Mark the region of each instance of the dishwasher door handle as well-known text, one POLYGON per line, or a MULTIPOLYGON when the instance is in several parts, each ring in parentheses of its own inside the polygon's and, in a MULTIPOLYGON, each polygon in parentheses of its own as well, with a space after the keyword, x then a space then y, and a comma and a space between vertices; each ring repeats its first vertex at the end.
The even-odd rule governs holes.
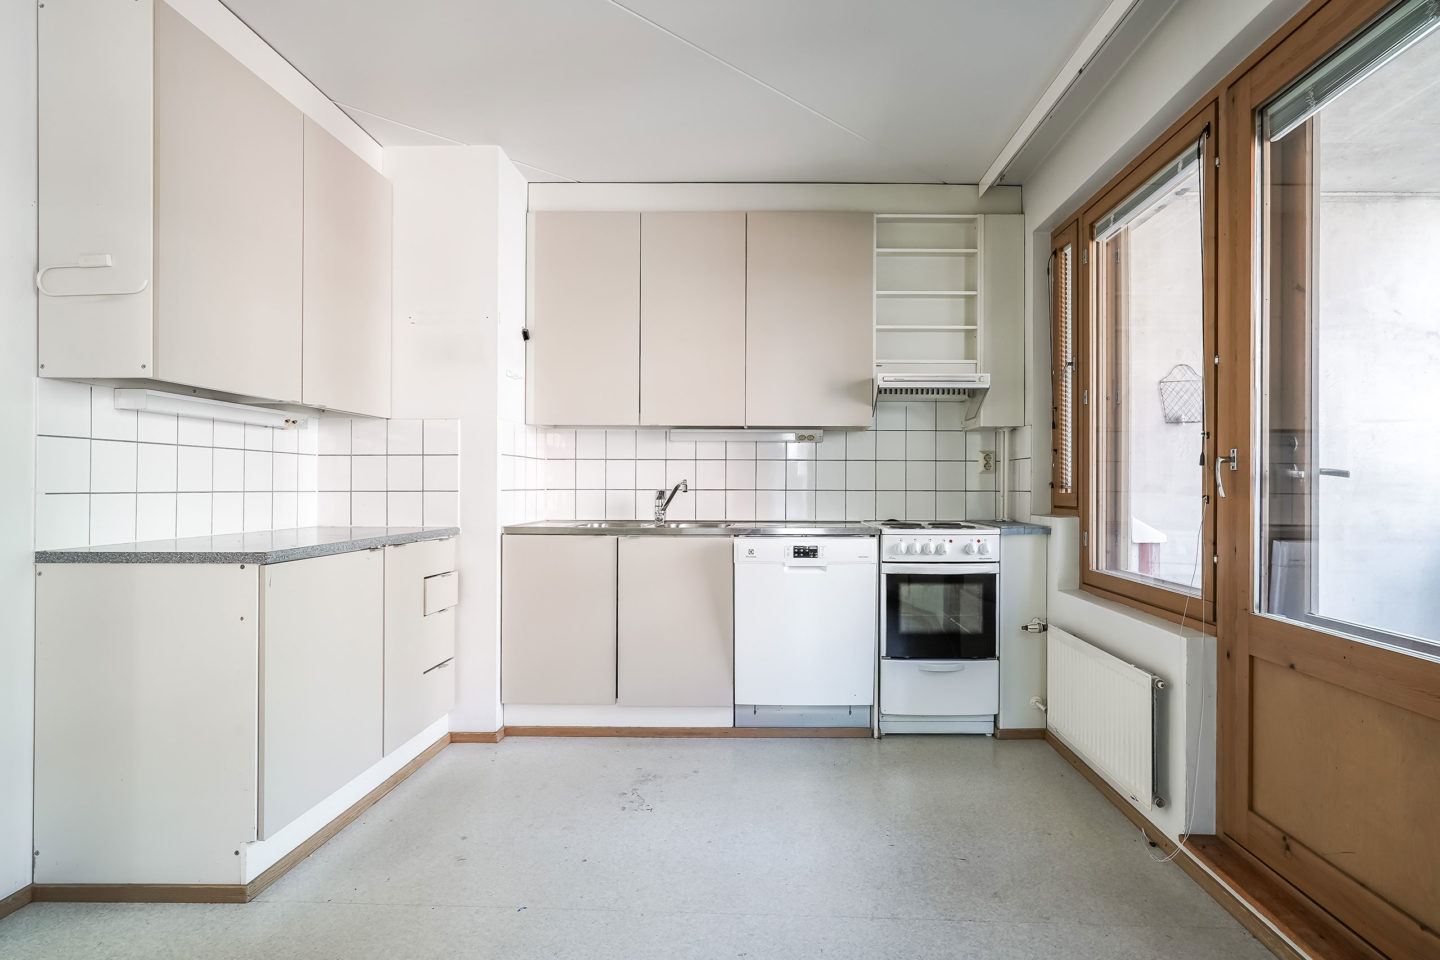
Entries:
POLYGON ((825 573, 828 568, 826 564, 786 564, 783 569, 788 573, 810 572, 825 573))

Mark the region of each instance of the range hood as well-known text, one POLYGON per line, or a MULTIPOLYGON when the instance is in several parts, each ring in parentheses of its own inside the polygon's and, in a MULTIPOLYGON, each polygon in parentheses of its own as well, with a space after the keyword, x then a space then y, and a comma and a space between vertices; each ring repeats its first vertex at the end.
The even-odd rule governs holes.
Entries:
POLYGON ((990 375, 981 373, 950 373, 915 370, 904 372, 886 372, 883 367, 877 367, 875 382, 876 401, 885 400, 936 400, 963 401, 965 405, 964 419, 971 420, 976 417, 989 388, 990 375))

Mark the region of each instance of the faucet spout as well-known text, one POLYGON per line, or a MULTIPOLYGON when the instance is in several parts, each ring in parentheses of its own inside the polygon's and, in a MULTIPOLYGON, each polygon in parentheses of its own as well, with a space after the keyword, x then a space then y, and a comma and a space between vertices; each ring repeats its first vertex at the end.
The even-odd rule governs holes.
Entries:
POLYGON ((654 515, 656 524, 660 524, 665 522, 666 511, 670 503, 679 492, 688 492, 688 481, 682 478, 669 492, 667 497, 665 490, 657 490, 654 504, 655 510, 654 515))

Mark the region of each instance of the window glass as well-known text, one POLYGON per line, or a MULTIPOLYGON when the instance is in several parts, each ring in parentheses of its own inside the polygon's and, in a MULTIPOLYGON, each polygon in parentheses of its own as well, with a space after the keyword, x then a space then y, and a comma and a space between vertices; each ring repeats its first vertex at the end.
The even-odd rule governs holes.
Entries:
POLYGON ((1440 475, 1440 309, 1435 274, 1440 242, 1440 38, 1433 5, 1406 3, 1326 62, 1261 114, 1261 222, 1264 275, 1259 293, 1263 323, 1261 369, 1263 407, 1257 559, 1259 610, 1307 625, 1403 646, 1440 639, 1440 499, 1435 482, 1440 475))
POLYGON ((1200 544, 1203 536, 1203 391, 1204 309, 1202 283, 1203 244, 1199 146, 1192 146, 1094 225, 1095 396, 1090 399, 1095 461, 1093 561, 1098 571, 1197 595, 1201 584, 1200 544))

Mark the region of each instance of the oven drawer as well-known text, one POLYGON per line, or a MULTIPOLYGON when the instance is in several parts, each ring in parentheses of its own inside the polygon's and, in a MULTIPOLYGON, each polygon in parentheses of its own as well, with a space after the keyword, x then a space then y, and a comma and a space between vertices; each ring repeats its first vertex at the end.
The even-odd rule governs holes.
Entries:
POLYGON ((880 694, 882 714, 921 716, 983 716, 997 713, 999 702, 999 677, 998 660, 886 660, 881 660, 880 694))

